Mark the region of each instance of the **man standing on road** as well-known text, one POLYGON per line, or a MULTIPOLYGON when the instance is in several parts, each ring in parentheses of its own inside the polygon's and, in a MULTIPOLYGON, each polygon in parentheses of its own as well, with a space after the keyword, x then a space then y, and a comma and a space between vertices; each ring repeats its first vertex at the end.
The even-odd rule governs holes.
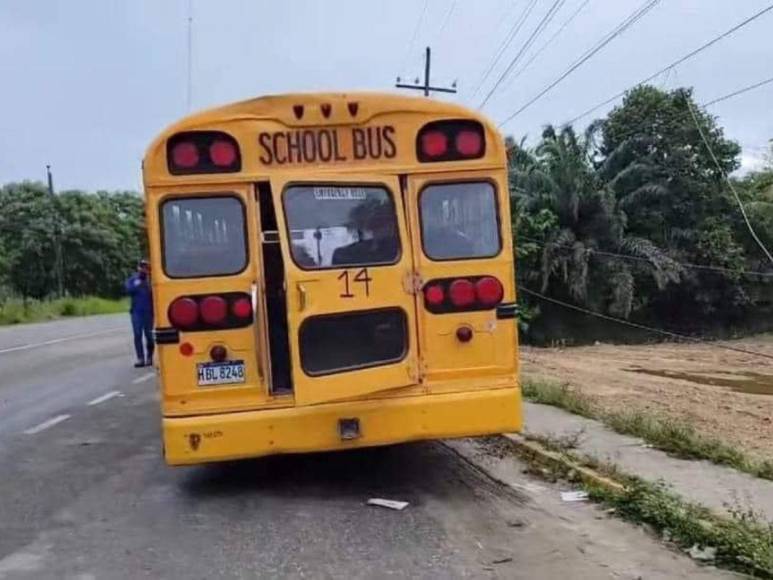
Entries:
POLYGON ((152 335, 153 321, 152 293, 150 283, 150 270, 149 263, 145 260, 140 260, 136 272, 126 281, 126 290, 131 300, 130 312, 134 337, 134 343, 137 359, 135 368, 152 365, 152 361, 154 349, 154 344, 152 335), (143 347, 143 333, 145 338, 146 351, 143 347))

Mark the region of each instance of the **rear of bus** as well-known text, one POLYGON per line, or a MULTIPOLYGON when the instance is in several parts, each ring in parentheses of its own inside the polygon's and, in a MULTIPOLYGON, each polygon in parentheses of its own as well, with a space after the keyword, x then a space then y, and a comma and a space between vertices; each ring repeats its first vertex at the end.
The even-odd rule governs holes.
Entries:
POLYGON ((376 94, 309 94, 259 98, 194 115, 170 127, 151 144, 143 164, 158 343, 165 458, 170 465, 193 464, 274 454, 344 449, 426 439, 481 435, 520 430, 522 419, 517 374, 516 303, 505 148, 500 136, 485 119, 461 107, 429 100, 376 94))

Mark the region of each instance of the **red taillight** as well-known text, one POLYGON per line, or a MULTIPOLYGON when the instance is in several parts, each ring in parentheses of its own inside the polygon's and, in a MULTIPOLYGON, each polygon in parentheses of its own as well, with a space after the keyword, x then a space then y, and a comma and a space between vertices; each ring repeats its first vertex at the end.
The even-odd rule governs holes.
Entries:
POLYGON ((469 119, 450 119, 429 122, 419 130, 416 142, 417 159, 421 162, 440 162, 476 159, 484 156, 486 147, 484 127, 479 122, 469 119))
POLYGON ((475 302, 476 297, 474 284, 466 279, 459 279, 452 282, 449 287, 449 296, 452 304, 457 307, 461 308, 469 306, 475 302))
POLYGON ((184 141, 176 144, 172 150, 172 161, 175 166, 182 168, 194 168, 199 162, 199 154, 197 146, 193 143, 188 141, 184 141))
POLYGON ((241 171, 241 159, 238 141, 229 134, 219 131, 189 131, 173 135, 166 142, 168 171, 173 175, 183 175, 217 173, 229 173, 241 171))
POLYGON ((444 133, 440 131, 428 131, 421 136, 421 152, 428 157, 432 158, 442 156, 446 154, 448 150, 448 136, 444 133))
POLYGON ((193 326, 198 321, 199 313, 199 307, 195 300, 188 298, 179 298, 171 303, 168 312, 168 316, 173 326, 183 328, 193 326))
POLYGON ((433 285, 426 287, 424 292, 426 301, 429 305, 434 306, 438 306, 442 304, 445 299, 445 293, 443 287, 439 285, 433 285))
POLYGON ((237 159, 237 153, 235 145, 232 142, 221 139, 217 139, 209 146, 209 152, 210 158, 213 164, 219 167, 227 167, 232 165, 237 159))
POLYGON ((481 134, 477 131, 469 130, 462 130, 456 135, 455 142, 455 148, 459 154, 465 157, 476 157, 480 155, 483 142, 481 134))
POLYGON ((485 276, 477 281, 475 285, 475 292, 477 296, 477 300, 484 306, 493 306, 497 304, 502 300, 504 291, 501 283, 495 278, 491 276, 485 276))
POLYGON ((251 301, 247 298, 240 298, 233 302, 231 309, 234 316, 238 318, 243 319, 249 318, 252 314, 252 308, 251 301))
POLYGON ((228 309, 227 302, 221 296, 209 296, 200 301, 200 307, 201 317, 204 322, 208 324, 215 325, 221 324, 226 320, 228 309))

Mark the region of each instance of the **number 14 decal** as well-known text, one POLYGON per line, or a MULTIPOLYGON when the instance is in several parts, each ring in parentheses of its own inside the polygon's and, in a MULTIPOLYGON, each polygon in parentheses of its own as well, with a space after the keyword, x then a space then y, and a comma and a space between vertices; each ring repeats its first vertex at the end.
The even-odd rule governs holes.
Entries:
POLYGON ((370 283, 372 279, 369 274, 367 268, 362 268, 352 277, 349 270, 345 270, 338 276, 337 280, 343 280, 343 291, 340 295, 341 298, 352 298, 356 296, 352 291, 352 282, 362 284, 363 283, 366 297, 369 296, 370 283))

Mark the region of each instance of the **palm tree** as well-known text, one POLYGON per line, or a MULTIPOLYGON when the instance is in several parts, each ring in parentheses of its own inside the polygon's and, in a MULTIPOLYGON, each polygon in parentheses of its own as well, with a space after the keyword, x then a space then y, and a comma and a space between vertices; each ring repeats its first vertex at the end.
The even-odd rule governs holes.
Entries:
POLYGON ((542 292, 564 295, 583 305, 606 309, 610 313, 628 318, 634 307, 636 274, 645 266, 659 288, 679 279, 680 267, 649 240, 626 236, 627 214, 614 192, 615 179, 625 178, 622 174, 609 177, 595 159, 595 136, 599 128, 594 123, 579 137, 572 127, 564 127, 559 131, 550 125, 545 128, 539 145, 531 152, 520 145, 511 144, 513 152, 510 159, 511 192, 516 210, 515 229, 519 242, 520 278, 527 283, 540 283, 542 292), (627 259, 610 254, 622 254, 631 257, 627 259))

